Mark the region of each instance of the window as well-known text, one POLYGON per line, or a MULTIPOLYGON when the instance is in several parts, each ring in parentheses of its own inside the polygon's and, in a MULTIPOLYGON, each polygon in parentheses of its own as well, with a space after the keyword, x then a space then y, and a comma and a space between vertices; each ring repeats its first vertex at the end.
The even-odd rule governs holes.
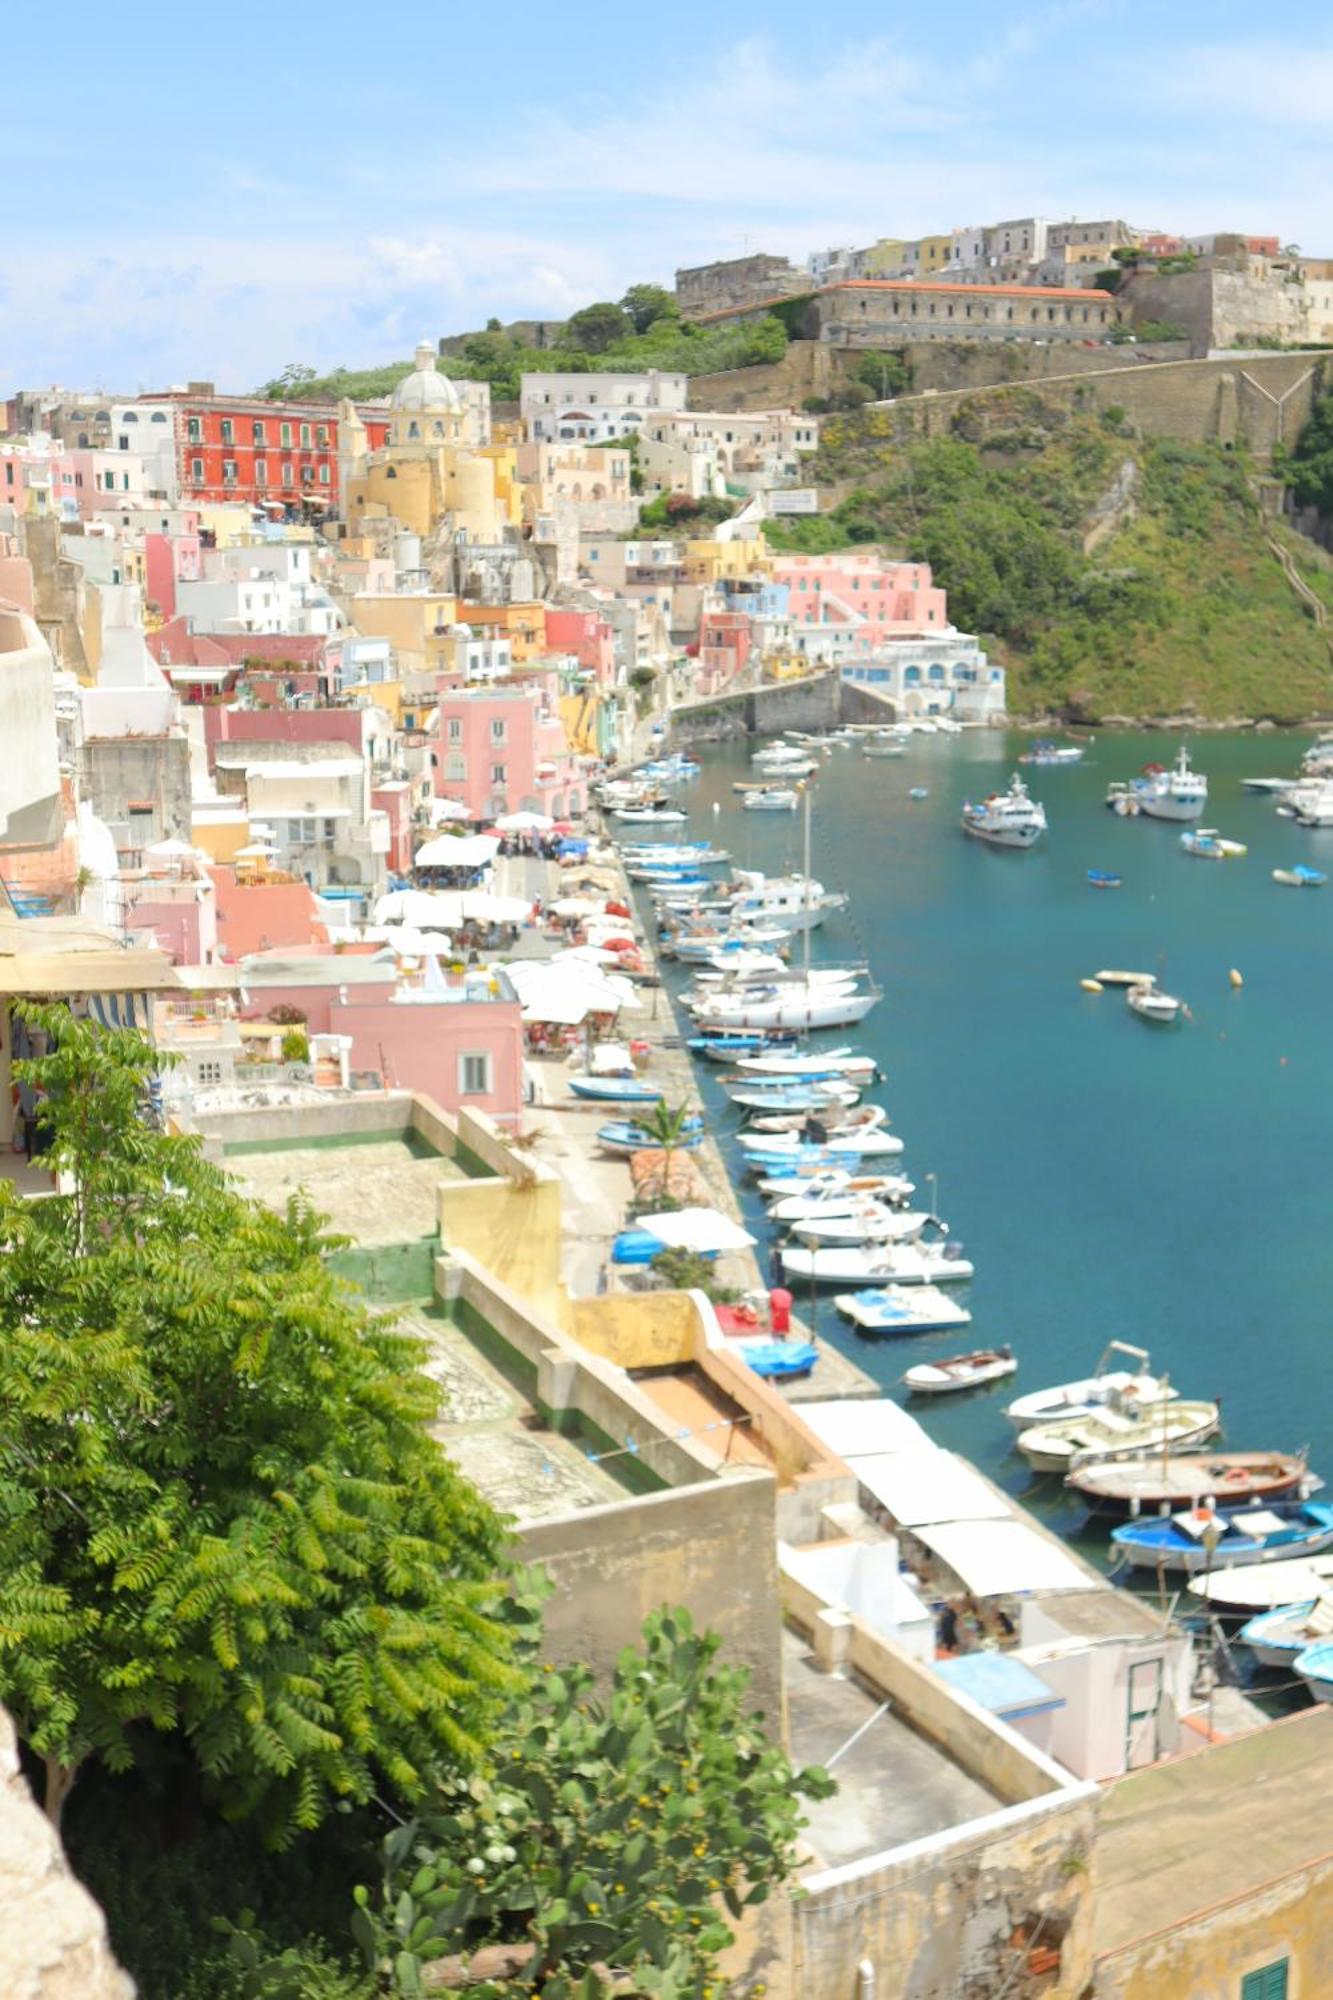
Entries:
POLYGON ((491 781, 496 784, 504 784, 506 780, 506 766, 502 764, 493 764, 491 768, 491 781))
POLYGON ((301 466, 300 471, 301 484, 305 485, 309 485, 313 483, 314 473, 313 467, 309 466, 301 466))
POLYGON ((492 744, 503 744, 506 739, 506 723, 502 718, 491 721, 490 732, 492 744))
POLYGON ((319 448, 327 448, 329 441, 329 433, 327 424, 319 424, 316 429, 316 438, 319 448))
POLYGON ((114 471, 105 471, 103 474, 103 483, 106 490, 114 490, 115 478, 114 471))
POLYGON ((155 424, 165 424, 167 420, 165 412, 160 411, 156 411, 151 414, 150 421, 155 424))
POLYGON ((282 466, 281 477, 282 485, 286 487, 292 486, 293 482, 293 469, 291 463, 284 463, 282 466))
POLYGON ((267 442, 266 424, 261 420, 253 420, 252 425, 252 442, 258 446, 265 446, 267 442))
POLYGON ((1246 1974, 1241 1984, 1241 2000, 1287 2000, 1289 1959, 1284 1958, 1265 1967, 1246 1974))
POLYGON ((223 1083, 223 1063, 215 1060, 201 1060, 198 1065, 198 1082, 201 1087, 218 1086, 223 1083))
POLYGON ((446 754, 443 770, 446 781, 458 782, 465 781, 467 774, 466 757, 459 751, 451 751, 446 754))
POLYGON ((326 464, 322 464, 319 468, 319 480, 321 484, 329 485, 331 480, 330 467, 326 464))
POLYGON ((191 478, 194 483, 203 483, 205 468, 203 459, 196 457, 191 459, 191 478))
POLYGON ((220 424, 220 439, 223 444, 230 444, 234 442, 234 426, 232 420, 223 418, 220 424))
POLYGON ((460 718, 450 718, 448 722, 448 738, 450 742, 459 742, 462 738, 462 723, 460 718))
POLYGON ((198 417, 189 417, 187 421, 187 440, 192 443, 202 442, 203 436, 202 420, 198 417))
POLYGON ((307 423, 302 423, 300 427, 300 443, 302 448, 309 448, 311 444, 311 426, 307 423))
POLYGON ((459 1096, 481 1096, 489 1094, 491 1089, 491 1056, 487 1053, 460 1053, 458 1060, 459 1096))
POLYGON ((235 483, 237 478, 237 462, 233 459, 223 459, 222 464, 222 474, 224 483, 235 483))
POLYGON ((256 485, 267 485, 267 462, 257 458, 254 465, 254 480, 256 485))
POLYGON ((121 435, 119 439, 119 449, 127 452, 130 447, 130 441, 128 435, 121 435))
POLYGON ((283 447, 290 447, 292 443, 292 426, 290 422, 282 422, 280 429, 280 440, 283 447))

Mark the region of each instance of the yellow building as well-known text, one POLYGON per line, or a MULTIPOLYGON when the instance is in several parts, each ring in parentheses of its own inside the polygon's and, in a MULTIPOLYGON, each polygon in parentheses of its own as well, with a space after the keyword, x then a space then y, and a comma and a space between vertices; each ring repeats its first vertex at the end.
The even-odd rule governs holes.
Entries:
POLYGON ((455 385, 437 369, 433 348, 425 341, 416 348, 415 369, 393 389, 388 442, 381 449, 369 451, 366 428, 350 400, 339 405, 340 479, 344 516, 352 536, 368 521, 393 519, 407 531, 425 537, 444 524, 481 544, 499 542, 506 526, 519 524, 521 517, 514 450, 506 444, 473 449, 462 444, 464 411, 455 385))
POLYGON ((899 272, 905 264, 908 245, 905 239, 886 238, 878 240, 864 255, 864 274, 868 277, 885 277, 899 272))
POLYGON ((685 582, 709 585, 746 578, 762 565, 769 553, 762 534, 750 539, 717 540, 709 538, 686 541, 682 561, 685 582))
POLYGON ((486 639, 510 639, 514 664, 540 657, 546 652, 545 606, 540 600, 495 604, 481 604, 464 599, 459 602, 458 618, 471 628, 476 637, 486 639))
POLYGON ((364 635, 389 639, 401 670, 443 671, 453 663, 453 629, 460 619, 458 601, 452 593, 423 591, 419 593, 360 593, 350 599, 350 614, 356 630, 364 635))

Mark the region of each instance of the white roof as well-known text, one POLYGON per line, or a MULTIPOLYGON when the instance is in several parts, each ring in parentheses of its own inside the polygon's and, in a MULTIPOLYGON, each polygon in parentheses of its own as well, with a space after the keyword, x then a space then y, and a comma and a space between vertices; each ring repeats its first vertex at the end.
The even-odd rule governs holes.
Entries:
POLYGON ((460 868, 485 866, 493 860, 501 845, 499 838, 491 835, 478 834, 474 835, 442 835, 423 844, 416 852, 415 865, 419 867, 443 867, 460 868))
POLYGON ((930 1440, 921 1425, 890 1398, 801 1403, 800 1416, 830 1450, 843 1459, 930 1447, 930 1440))
POLYGON ((1098 1589, 1103 1585, 1055 1542, 1017 1520, 978 1519, 921 1526, 914 1530, 918 1538, 960 1578, 966 1589, 979 1598, 1044 1590, 1098 1589))
POLYGON ((852 1468, 860 1482, 901 1526, 915 1529, 925 1525, 978 1520, 1005 1520, 1013 1517, 1008 1503, 968 1464, 954 1454, 932 1446, 870 1457, 856 1457, 852 1468))
MULTIPOLYGON (((245 778, 329 778, 359 775, 363 771, 364 763, 360 757, 302 760, 276 760, 247 763, 245 767, 245 778)), ((220 746, 222 763, 229 765, 234 761, 225 754, 226 746, 220 746)))

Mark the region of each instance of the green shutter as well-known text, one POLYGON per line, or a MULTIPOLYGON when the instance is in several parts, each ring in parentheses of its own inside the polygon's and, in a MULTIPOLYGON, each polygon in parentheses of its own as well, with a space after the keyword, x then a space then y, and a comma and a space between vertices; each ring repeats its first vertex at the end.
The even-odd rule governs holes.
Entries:
POLYGON ((1241 2000, 1287 2000, 1288 1990, 1288 1960, 1284 1959, 1245 1975, 1242 1982, 1241 2000))

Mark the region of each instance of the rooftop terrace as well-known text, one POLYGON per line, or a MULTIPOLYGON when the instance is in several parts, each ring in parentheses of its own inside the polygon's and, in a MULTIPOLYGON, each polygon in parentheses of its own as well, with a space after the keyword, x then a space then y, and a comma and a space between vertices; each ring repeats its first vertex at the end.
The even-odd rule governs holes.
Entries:
POLYGON ((332 1230, 368 1247, 437 1236, 439 1220, 437 1189, 441 1182, 467 1178, 455 1162, 428 1147, 414 1132, 330 1136, 316 1141, 266 1142, 227 1150, 227 1165, 252 1195, 276 1209, 284 1209, 289 1196, 303 1189, 319 1212, 328 1216, 332 1230))

